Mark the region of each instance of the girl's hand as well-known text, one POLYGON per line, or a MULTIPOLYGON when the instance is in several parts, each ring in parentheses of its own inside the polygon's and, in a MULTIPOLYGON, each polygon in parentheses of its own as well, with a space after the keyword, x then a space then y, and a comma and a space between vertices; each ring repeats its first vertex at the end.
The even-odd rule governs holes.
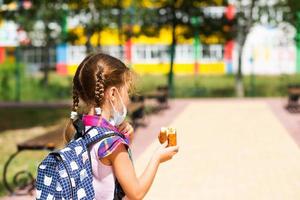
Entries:
POLYGON ((162 163, 171 159, 172 159, 172 158, 179 150, 179 146, 175 146, 167 147, 168 143, 167 141, 161 145, 156 151, 154 154, 154 156, 157 160, 158 158, 159 163, 162 163))
POLYGON ((133 128, 127 121, 124 121, 122 124, 117 127, 120 132, 124 134, 124 135, 130 139, 130 141, 132 140, 133 136, 134 129, 133 128))

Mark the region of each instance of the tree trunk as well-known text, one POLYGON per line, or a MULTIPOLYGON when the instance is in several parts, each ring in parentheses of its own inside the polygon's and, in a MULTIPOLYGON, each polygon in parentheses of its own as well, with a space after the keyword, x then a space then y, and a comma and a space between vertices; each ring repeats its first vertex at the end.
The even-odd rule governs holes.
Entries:
POLYGON ((122 38, 123 34, 122 28, 123 30, 123 23, 122 19, 123 13, 123 9, 121 3, 123 2, 120 0, 118 0, 118 11, 119 9, 118 18, 118 23, 117 21, 118 27, 118 32, 119 48, 120 58, 125 57, 123 53, 123 47, 122 42, 123 44, 122 40, 123 42, 122 38))
MULTIPOLYGON (((240 98, 244 97, 244 88, 243 83, 242 66, 242 58, 244 46, 244 41, 241 45, 240 43, 238 54, 238 70, 236 76, 236 83, 235 88, 236 92, 236 96, 240 98)), ((244 38, 243 40, 245 40, 244 38)))
POLYGON ((16 60, 15 62, 16 70, 15 68, 16 81, 16 85, 15 100, 16 102, 20 102, 21 100, 21 79, 20 62, 20 47, 16 47, 15 52, 15 56, 16 60))
POLYGON ((170 97, 174 97, 174 74, 173 70, 174 66, 175 52, 177 40, 176 42, 176 20, 175 11, 175 7, 173 7, 172 12, 173 17, 172 28, 172 41, 170 49, 170 68, 168 76, 168 80, 169 94, 170 97))
POLYGON ((101 51, 101 30, 98 31, 97 44, 97 51, 101 51))
POLYGON ((238 36, 239 49, 238 58, 238 70, 236 74, 236 86, 235 84, 236 93, 237 97, 244 97, 244 87, 243 83, 242 66, 242 59, 244 47, 247 35, 249 32, 253 24, 253 11, 255 3, 258 0, 251 0, 250 8, 249 13, 248 20, 246 26, 242 27, 242 25, 239 29, 238 36))
POLYGON ((237 97, 241 98, 244 97, 244 89, 243 80, 242 78, 238 78, 237 76, 235 87, 237 97))
POLYGON ((298 11, 296 15, 296 42, 297 51, 296 56, 296 73, 300 73, 300 11, 298 11))
MULTIPOLYGON (((96 31, 94 27, 90 27, 92 26, 90 25, 89 24, 87 28, 86 26, 86 38, 87 36, 86 49, 88 54, 92 52, 93 52, 93 50, 91 42, 91 38, 96 31)), ((97 24, 96 22, 98 22, 96 18, 96 15, 97 11, 95 7, 95 3, 94 0, 90 0, 88 4, 89 9, 90 11, 92 24, 97 24)), ((95 25, 92 25, 93 26, 95 25)))
POLYGON ((86 48, 87 55, 88 53, 89 55, 92 51, 91 38, 91 34, 90 33, 86 33, 86 36, 87 40, 85 44, 86 48))
POLYGON ((50 46, 46 45, 47 46, 43 47, 42 54, 45 59, 44 58, 43 64, 43 68, 44 76, 42 81, 42 85, 45 87, 49 86, 48 85, 49 79, 49 70, 50 60, 50 56, 49 49, 50 51, 50 46))
MULTIPOLYGON (((42 60, 43 66, 42 66, 44 73, 44 77, 42 81, 42 85, 45 87, 49 86, 48 85, 49 80, 50 56, 50 49, 55 43, 53 39, 52 39, 50 35, 51 33, 51 29, 50 31, 49 26, 46 26, 46 31, 45 29, 46 35, 46 43, 45 47, 42 47, 42 60)), ((48 21, 47 25, 49 23, 48 21)))

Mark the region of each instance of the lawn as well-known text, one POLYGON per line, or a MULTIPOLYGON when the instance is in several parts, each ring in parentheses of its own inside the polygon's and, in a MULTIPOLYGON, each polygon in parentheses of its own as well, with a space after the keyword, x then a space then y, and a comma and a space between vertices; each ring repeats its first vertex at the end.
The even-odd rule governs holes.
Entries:
MULTIPOLYGON (((174 78, 174 96, 177 98, 212 97, 235 97, 235 77, 232 75, 226 75, 206 76, 200 75, 196 76, 190 75, 176 75, 174 78)), ((43 74, 30 75, 23 72, 20 77, 20 101, 33 101, 52 102, 71 99, 72 76, 61 76, 52 71, 49 75, 49 81, 47 86, 42 85, 43 74)), ((300 83, 300 75, 278 75, 276 76, 245 76, 243 81, 245 90, 245 96, 250 97, 272 97, 285 96, 287 93, 287 87, 289 84, 300 83)), ((1 71, 0 67, 0 101, 14 101, 16 98, 16 77, 12 71, 1 71)), ((167 84, 167 75, 144 75, 136 77, 136 92, 142 94, 154 90, 158 86, 167 84)))
MULTIPOLYGON (((184 75, 180 76, 175 76, 174 81, 174 94, 176 98, 184 98, 207 97, 235 97, 235 78, 233 75, 211 76, 199 76, 184 75)), ((287 86, 290 84, 300 83, 300 75, 283 75, 279 76, 245 76, 243 81, 245 90, 245 97, 279 97, 287 95, 287 86)), ((159 85, 167 84, 167 77, 162 75, 155 76, 153 75, 145 75, 138 78, 137 81, 137 91, 141 93, 145 93, 152 90, 159 85)))

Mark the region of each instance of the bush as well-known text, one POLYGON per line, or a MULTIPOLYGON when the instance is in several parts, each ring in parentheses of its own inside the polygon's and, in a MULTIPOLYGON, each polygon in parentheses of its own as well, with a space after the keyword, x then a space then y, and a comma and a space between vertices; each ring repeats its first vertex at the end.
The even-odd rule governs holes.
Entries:
MULTIPOLYGON (((59 100, 70 99, 71 95, 72 77, 68 76, 63 77, 63 76, 58 75, 54 72, 49 72, 49 82, 47 86, 42 85, 43 75, 42 73, 31 74, 27 74, 23 64, 19 64, 18 72, 20 91, 20 101, 55 101, 59 100)), ((1 64, 0 71, 0 101, 13 101, 17 100, 16 88, 17 86, 17 69, 14 63, 5 63, 1 64)))
POLYGON ((18 65, 18 68, 15 68, 17 67, 14 63, 7 61, 3 63, 2 62, 0 69, 0 100, 8 101, 9 100, 13 100, 15 97, 16 80, 17 74, 19 77, 20 82, 23 79, 24 75, 24 66, 22 65, 18 65))

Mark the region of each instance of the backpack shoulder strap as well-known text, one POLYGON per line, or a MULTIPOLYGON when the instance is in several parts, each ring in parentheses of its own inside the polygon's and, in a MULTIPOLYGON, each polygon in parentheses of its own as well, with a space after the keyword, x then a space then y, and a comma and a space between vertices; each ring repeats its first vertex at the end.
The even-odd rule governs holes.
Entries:
POLYGON ((90 127, 92 128, 88 129, 83 137, 87 146, 91 146, 91 145, 103 140, 103 139, 114 136, 122 137, 120 138, 125 139, 125 136, 117 132, 113 131, 110 129, 102 127, 90 127), (92 129, 96 129, 97 133, 98 134, 88 134, 92 129))

